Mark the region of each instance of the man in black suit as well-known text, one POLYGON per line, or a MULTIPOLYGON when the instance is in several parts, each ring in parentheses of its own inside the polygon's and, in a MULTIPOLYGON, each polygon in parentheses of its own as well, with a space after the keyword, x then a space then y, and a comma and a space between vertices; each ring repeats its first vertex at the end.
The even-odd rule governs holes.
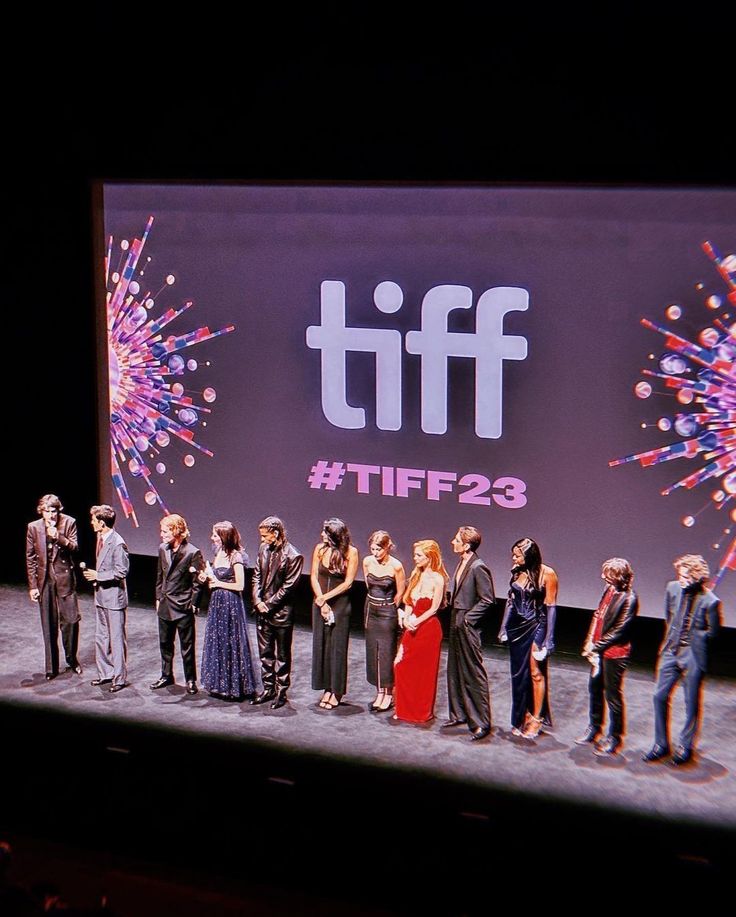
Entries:
POLYGON ((303 556, 287 541, 284 523, 277 516, 267 516, 258 526, 261 543, 253 572, 252 587, 253 608, 257 616, 257 630, 259 653, 261 658, 263 691, 252 700, 251 704, 262 704, 272 700, 271 709, 278 709, 286 704, 291 672, 293 627, 294 595, 303 568, 303 556))
POLYGON ((42 518, 28 524, 26 543, 26 563, 30 600, 39 605, 45 652, 45 678, 50 681, 59 674, 58 634, 60 629, 68 669, 81 676, 83 670, 77 658, 80 614, 77 600, 75 575, 72 555, 78 550, 76 519, 61 513, 63 507, 57 495, 47 494, 39 500, 37 511, 42 518))
POLYGON ((625 558, 611 558, 603 563, 601 575, 607 585, 590 626, 582 652, 592 665, 589 681, 589 724, 584 733, 575 740, 579 745, 595 743, 594 753, 599 756, 613 756, 621 749, 624 726, 623 678, 631 650, 631 628, 638 609, 638 599, 631 587, 634 572, 625 558), (607 738, 601 739, 604 711, 604 696, 609 718, 607 738))
POLYGON ((707 667, 708 646, 720 627, 721 604, 717 596, 704 585, 710 574, 707 563, 702 556, 686 554, 676 559, 674 565, 678 578, 666 586, 665 616, 666 620, 665 637, 659 653, 657 682, 654 697, 655 723, 655 744, 642 758, 647 762, 657 761, 670 756, 669 727, 670 696, 679 680, 683 680, 685 700, 685 721, 670 764, 678 766, 690 761, 699 723, 702 683, 707 667))
POLYGON ((194 620, 203 587, 198 575, 205 570, 205 564, 200 550, 188 542, 189 532, 185 519, 177 514, 170 514, 163 518, 160 525, 161 544, 159 550, 156 589, 156 604, 162 665, 160 678, 149 686, 154 691, 174 683, 173 664, 175 638, 178 631, 188 694, 196 694, 195 625, 194 620))
POLYGON ((496 602, 491 571, 476 552, 481 542, 481 534, 474 526, 461 526, 452 541, 452 547, 459 560, 450 588, 451 619, 447 671, 449 718, 444 727, 467 725, 471 733, 471 740, 478 741, 489 735, 491 728, 491 715, 488 679, 482 656, 480 627, 485 614, 496 602))

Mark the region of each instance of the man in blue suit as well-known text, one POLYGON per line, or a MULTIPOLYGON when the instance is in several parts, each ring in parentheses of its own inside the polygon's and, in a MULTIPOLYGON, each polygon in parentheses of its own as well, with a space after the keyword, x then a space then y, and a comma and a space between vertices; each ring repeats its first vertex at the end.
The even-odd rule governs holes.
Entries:
POLYGON ((85 569, 83 573, 86 580, 94 584, 96 618, 95 655, 98 677, 90 683, 94 686, 110 685, 109 692, 115 694, 127 686, 127 655, 126 616, 128 601, 126 579, 129 569, 128 549, 123 539, 114 529, 116 511, 109 504, 91 507, 91 525, 97 536, 96 562, 95 569, 85 569))
POLYGON ((669 727, 670 697, 678 681, 683 680, 685 707, 685 721, 670 763, 678 767, 690 761, 699 724, 702 682, 706 672, 709 643, 720 628, 721 600, 704 585, 711 573, 703 556, 686 554, 676 559, 674 565, 678 579, 667 584, 665 611, 666 624, 665 635, 659 654, 657 682, 654 697, 655 725, 655 744, 642 758, 651 763, 670 756, 669 727))

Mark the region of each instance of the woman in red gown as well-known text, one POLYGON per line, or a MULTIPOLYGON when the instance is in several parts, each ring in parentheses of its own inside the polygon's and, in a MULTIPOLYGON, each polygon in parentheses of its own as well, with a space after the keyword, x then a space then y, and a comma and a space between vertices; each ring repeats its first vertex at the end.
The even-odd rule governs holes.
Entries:
POLYGON ((431 539, 415 542, 413 557, 415 566, 409 578, 403 598, 405 609, 399 620, 404 631, 395 661, 395 719, 415 723, 423 723, 433 719, 439 666, 442 631, 436 613, 443 604, 448 576, 444 566, 438 544, 431 539))

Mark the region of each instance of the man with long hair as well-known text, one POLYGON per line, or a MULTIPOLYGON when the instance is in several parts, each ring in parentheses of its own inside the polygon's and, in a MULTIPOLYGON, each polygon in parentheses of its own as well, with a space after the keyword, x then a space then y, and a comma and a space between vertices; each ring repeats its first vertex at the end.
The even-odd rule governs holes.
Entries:
POLYGON ((77 658, 80 615, 77 598, 73 556, 78 550, 76 519, 62 513, 63 508, 59 497, 54 494, 46 494, 38 500, 37 512, 41 518, 27 525, 26 564, 30 599, 39 606, 45 653, 45 680, 55 679, 59 672, 58 634, 60 629, 68 669, 81 676, 83 670, 77 658))
POLYGON ((580 745, 594 743, 596 756, 609 756, 617 754, 621 747, 624 728, 623 678, 631 650, 631 632, 634 619, 638 611, 638 599, 631 587, 633 571, 629 562, 623 558, 613 557, 603 563, 601 576, 607 584, 587 634, 582 654, 591 664, 589 683, 589 725, 582 735, 575 740, 580 745), (604 697, 608 712, 608 735, 603 739, 604 697))
POLYGON ((268 516, 261 521, 258 527, 261 542, 255 564, 252 582, 253 607, 257 617, 257 635, 262 668, 263 691, 252 700, 251 704, 262 704, 270 701, 272 710, 286 705, 291 673, 294 605, 294 595, 303 568, 303 557, 287 539, 283 521, 278 516, 268 516))

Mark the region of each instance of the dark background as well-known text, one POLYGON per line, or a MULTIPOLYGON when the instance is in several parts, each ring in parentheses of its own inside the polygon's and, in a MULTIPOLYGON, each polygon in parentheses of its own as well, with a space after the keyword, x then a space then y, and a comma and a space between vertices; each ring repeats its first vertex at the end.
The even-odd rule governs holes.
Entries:
MULTIPOLYGON (((237 17, 220 9, 118 7, 103 13, 19 11, 6 23, 3 68, 3 207, 2 278, 5 549, 0 554, 0 580, 23 580, 23 534, 41 492, 57 491, 77 517, 97 499, 94 316, 91 186, 95 178, 522 182, 734 186, 730 26, 710 10, 681 19, 644 16, 624 4, 592 14, 522 11, 500 15, 457 2, 436 18, 418 6, 409 23, 399 21, 398 7, 362 6, 350 12, 335 5, 237 17)), ((490 820, 433 820, 409 777, 403 779, 405 826, 389 818, 376 868, 373 846, 355 844, 381 794, 361 796, 350 868, 362 876, 351 896, 375 896, 390 875, 398 845, 440 837, 427 862, 434 878, 416 898, 428 901, 472 899, 490 905, 481 891, 531 879, 528 896, 545 895, 547 887, 594 902, 603 882, 589 862, 583 877, 573 863, 594 840, 638 848, 628 867, 640 878, 678 868, 679 897, 726 874, 734 840, 727 837, 720 862, 702 858, 693 831, 676 857, 664 834, 597 813, 554 813, 554 807, 511 800, 490 820), (509 835, 511 826, 544 825, 544 854, 534 856, 539 834, 509 835), (527 872, 529 856, 542 866, 527 872)), ((304 822, 295 836, 298 819, 326 820, 315 793, 290 808, 279 796, 262 800, 262 809, 285 819, 287 839, 279 843, 275 827, 253 826, 264 841, 232 866, 264 880, 302 882, 312 888, 345 888, 345 868, 320 870, 304 822)), ((148 825, 145 849, 154 860, 192 851, 196 829, 171 802, 165 825, 148 825)), ((34 750, 43 734, 53 761, 73 760, 84 752, 90 775, 103 762, 90 746, 72 745, 58 724, 38 723, 34 750)), ((212 749, 151 745, 151 771, 120 778, 151 787, 158 753, 203 767, 212 749)), ((55 785, 53 792, 69 837, 89 846, 90 838, 76 838, 68 791, 55 785)), ((41 802, 24 829, 44 834, 41 802)), ((322 838, 327 850, 344 850, 348 840, 322 838)), ((353 775, 357 786, 376 785, 376 775, 353 775)), ((161 803, 153 786, 151 812, 161 803)), ((12 737, 25 734, 17 721, 12 737)))

